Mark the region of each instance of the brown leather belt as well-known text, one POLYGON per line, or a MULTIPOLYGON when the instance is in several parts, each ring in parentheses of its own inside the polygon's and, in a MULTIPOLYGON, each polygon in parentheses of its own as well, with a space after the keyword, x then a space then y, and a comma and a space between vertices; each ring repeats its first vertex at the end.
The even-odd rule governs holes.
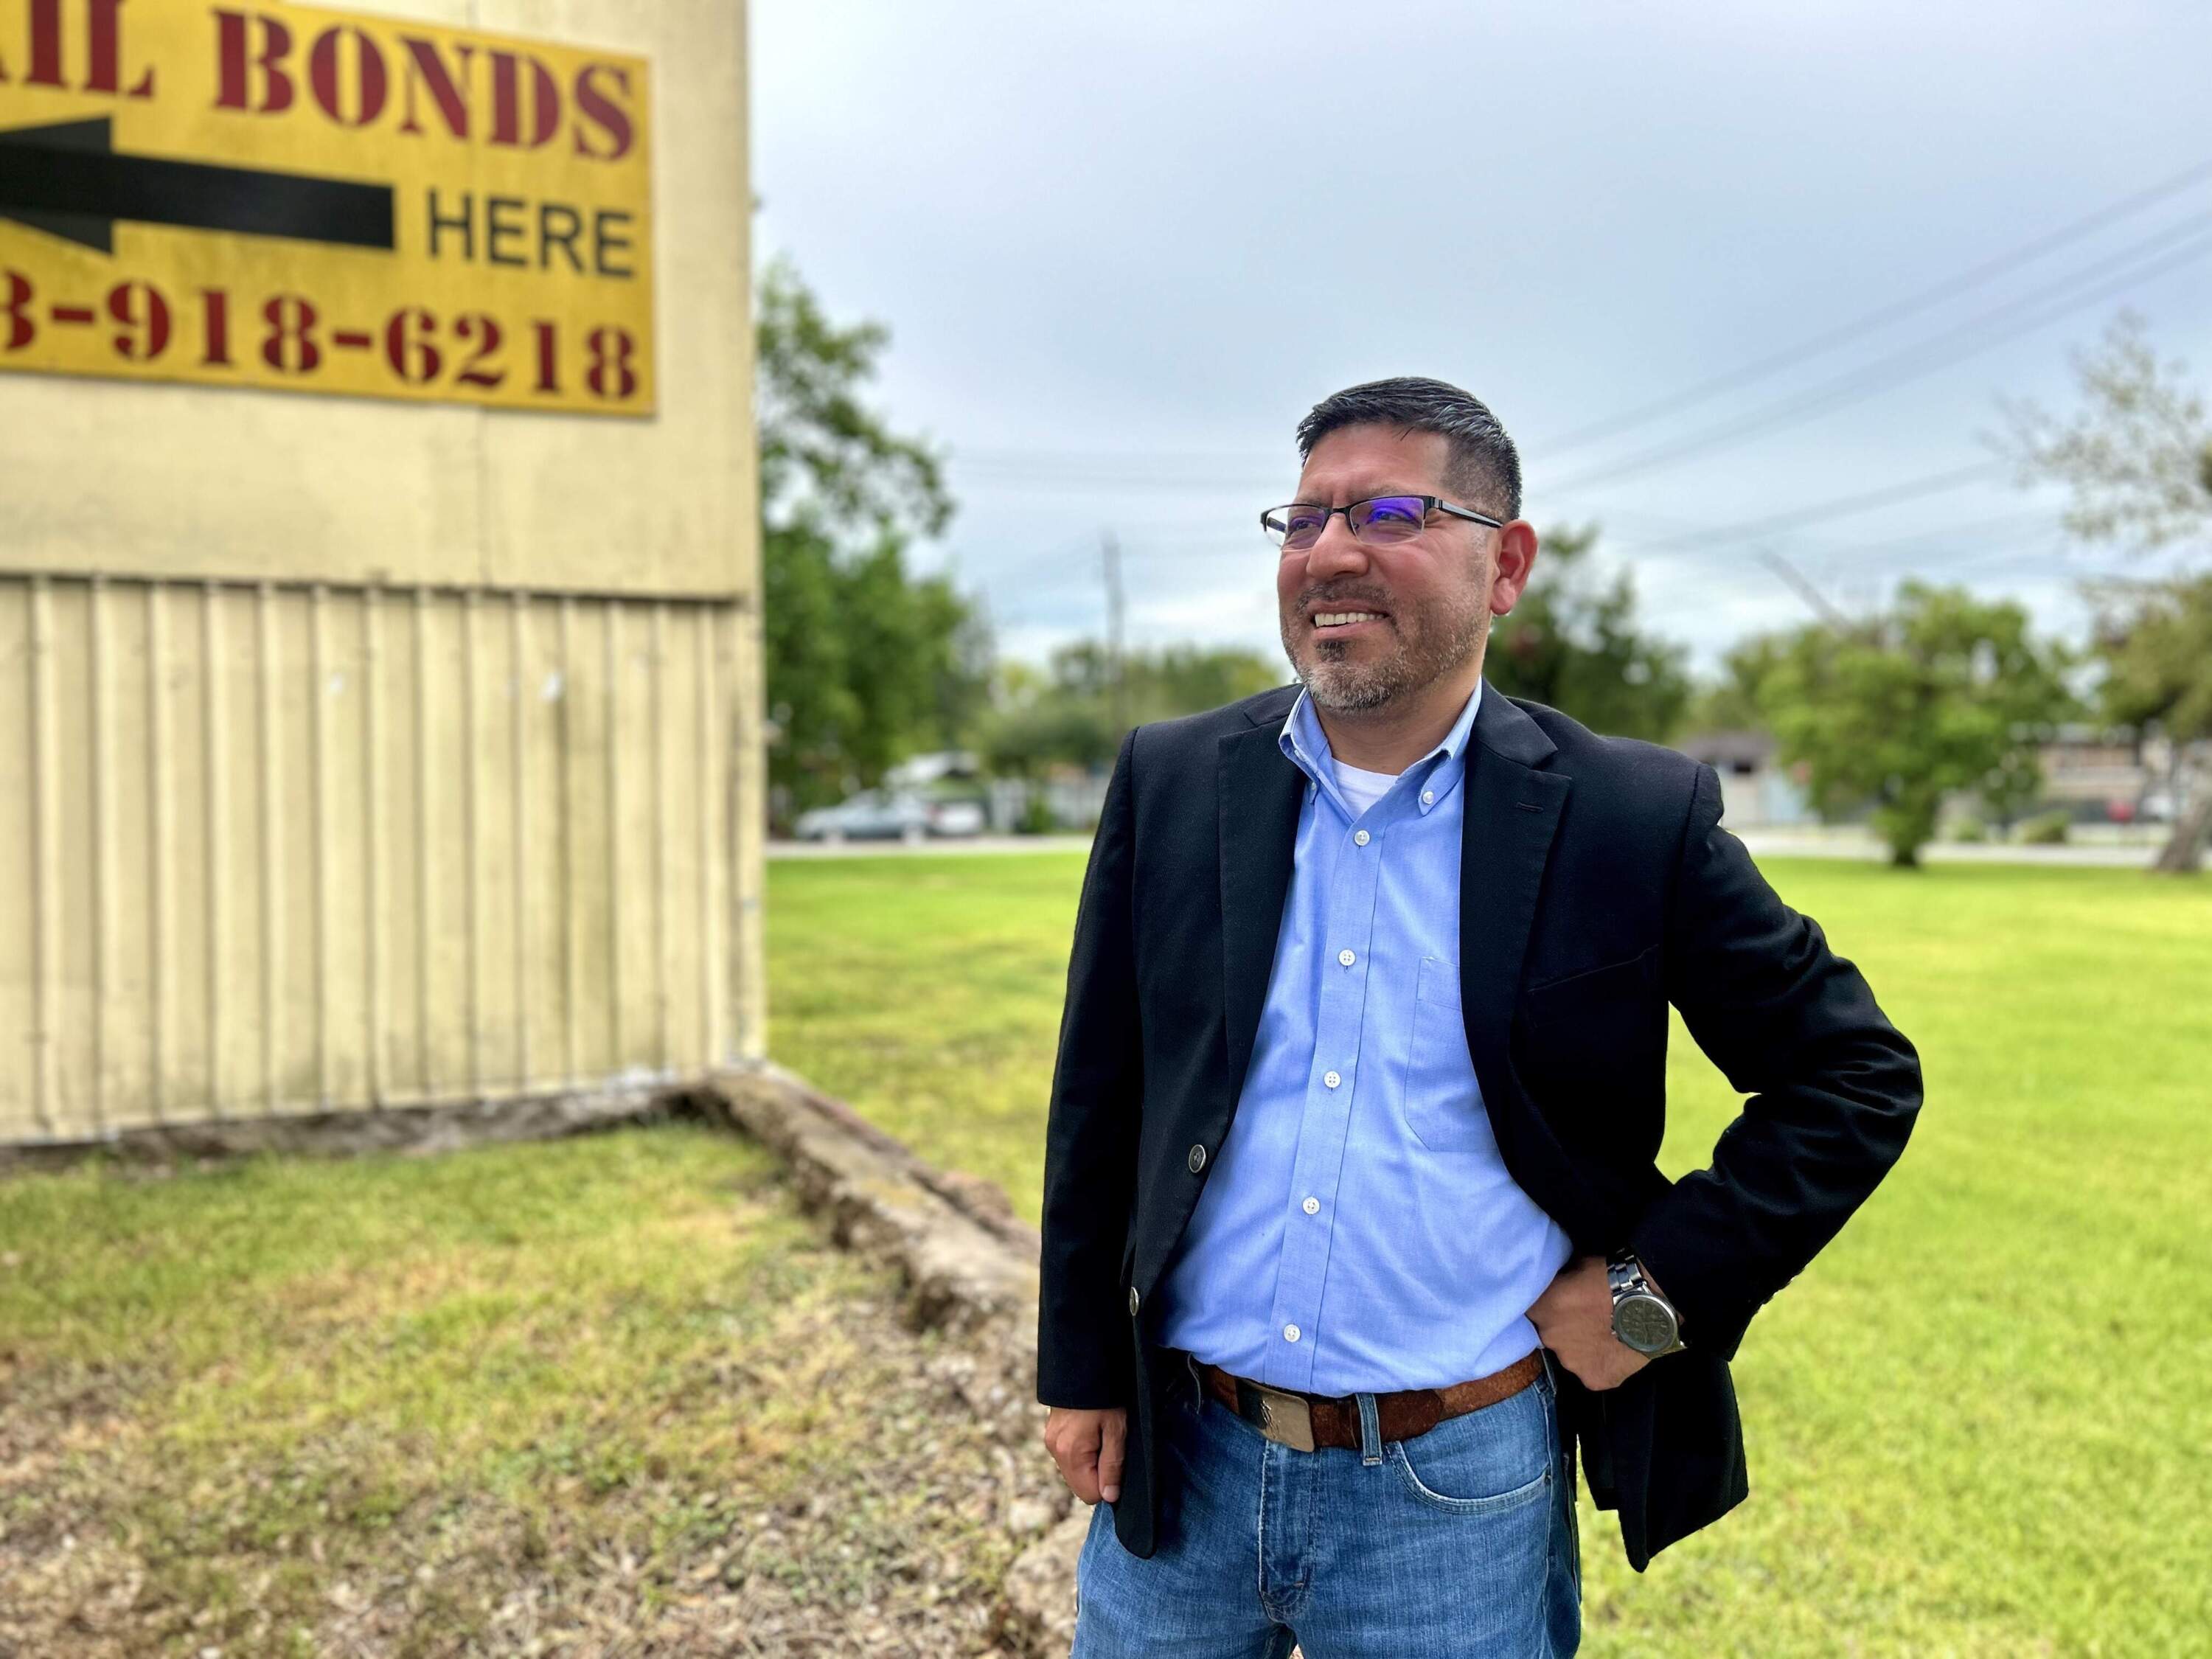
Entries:
MULTIPOLYGON (((1279 1389, 1233 1376, 1218 1366, 1188 1358, 1207 1395, 1255 1425, 1269 1439, 1306 1451, 1327 1446, 1358 1449, 1363 1443, 1357 1397, 1331 1398, 1279 1389)), ((1446 1419, 1504 1401, 1534 1382, 1544 1370, 1540 1348, 1495 1374, 1440 1389, 1426 1388, 1375 1395, 1380 1437, 1386 1442, 1413 1438, 1446 1419)))

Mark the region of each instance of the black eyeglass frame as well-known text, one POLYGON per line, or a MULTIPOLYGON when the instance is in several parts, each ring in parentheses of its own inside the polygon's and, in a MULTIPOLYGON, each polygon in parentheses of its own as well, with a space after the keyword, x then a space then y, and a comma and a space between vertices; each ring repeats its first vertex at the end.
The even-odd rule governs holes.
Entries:
POLYGON ((1359 525, 1352 516, 1354 509, 1382 501, 1419 501, 1424 506, 1424 527, 1429 513, 1439 512, 1501 530, 1506 522, 1450 502, 1435 495, 1399 492, 1388 492, 1376 496, 1364 498, 1335 507, 1325 507, 1319 502, 1295 501, 1263 510, 1260 516, 1263 532, 1279 550, 1286 548, 1290 532, 1286 522, 1281 540, 1277 540, 1269 520, 1275 515, 1287 514, 1292 507, 1305 507, 1323 511, 1322 527, 1315 535, 1316 543, 1325 532, 1328 519, 1340 514, 1345 515, 1348 530, 1356 540, 1361 538, 1359 525))

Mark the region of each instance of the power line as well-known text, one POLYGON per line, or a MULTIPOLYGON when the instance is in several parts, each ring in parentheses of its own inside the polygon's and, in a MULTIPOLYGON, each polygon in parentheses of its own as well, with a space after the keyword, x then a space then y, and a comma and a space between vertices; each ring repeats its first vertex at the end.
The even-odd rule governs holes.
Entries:
MULTIPOLYGON (((1755 381, 1965 294, 2212 178, 2212 160, 2206 160, 2020 246, 1890 303, 1751 362, 1646 404, 1531 446, 1551 454, 1581 447, 1705 401, 1718 392, 1755 381)), ((989 448, 955 451, 950 459, 955 466, 1003 474, 1028 473, 1024 483, 1117 485, 1191 490, 1221 487, 1224 474, 1199 478, 1162 479, 1160 466, 1224 464, 1239 470, 1237 477, 1280 477, 1280 469, 1261 459, 1259 450, 1139 452, 989 448)))
POLYGON ((2212 177, 2212 160, 2207 160, 2013 250, 1975 265, 1921 290, 1735 369, 1642 406, 1543 441, 1540 447, 1550 453, 1579 447, 1668 415, 1723 392, 1759 380, 1954 298, 2212 177))
MULTIPOLYGON (((1765 408, 1561 480, 1538 482, 1546 493, 1601 487, 1654 467, 1760 435, 1913 381, 2212 253, 2212 211, 2193 216, 1928 337, 1765 408)), ((1097 489, 1142 493, 1204 495, 1245 487, 1243 478, 1219 473, 1185 477, 1079 468, 1084 459, 1070 452, 1048 470, 1025 471, 1006 462, 984 464, 994 484, 1000 489, 1097 489)), ((1123 465, 1119 457, 1104 453, 1091 459, 1108 469, 1123 465)))
POLYGON ((1781 532, 1945 492, 1990 478, 2004 470, 1998 462, 1983 462, 1932 474, 1732 525, 1692 531, 1638 544, 1648 551, 1695 546, 1705 547, 1728 541, 1757 538, 1781 532))
MULTIPOLYGON (((1665 463, 1764 434, 1928 375, 2212 252, 2212 211, 2192 216, 1933 336, 1775 404, 1612 464, 1540 486, 1547 492, 1598 487, 1665 463), (2130 260, 2141 260, 2102 283, 2095 279, 2130 260), (2015 317, 2010 325, 1990 329, 2015 317)), ((992 477, 996 487, 1059 490, 1070 487, 1151 493, 1203 495, 1243 487, 1240 481, 1221 474, 1180 478, 1146 473, 1010 471, 992 477)), ((1108 466, 1120 465, 1116 457, 1097 456, 1108 466)))
POLYGON ((2201 234, 2212 223, 2212 212, 2193 218, 1913 345, 1899 349, 1826 384, 1712 428, 1656 447, 1626 459, 1542 485, 1547 491, 1585 489, 1612 483, 1665 463, 1762 434, 1923 377, 2212 252, 2212 234, 2201 234), (2121 261, 2136 258, 2185 232, 2194 236, 2160 257, 2149 258, 2081 293, 2069 292, 2121 261), (1980 331, 2026 308, 2029 314, 1991 332, 1980 331), (2062 302, 2029 309, 2056 296, 2062 302))

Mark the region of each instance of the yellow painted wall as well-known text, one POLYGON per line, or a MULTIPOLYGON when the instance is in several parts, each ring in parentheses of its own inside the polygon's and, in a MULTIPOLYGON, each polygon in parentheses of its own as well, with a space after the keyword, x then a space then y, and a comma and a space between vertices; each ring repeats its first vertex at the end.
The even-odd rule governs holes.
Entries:
MULTIPOLYGON (((652 270, 656 340, 654 416, 626 420, 179 385, 102 386, 56 374, 0 374, 0 568, 174 576, 513 585, 543 590, 725 596, 749 586, 752 496, 747 141, 742 0, 367 0, 350 9, 611 50, 646 59, 652 82, 652 270)), ((0 88, 9 125, 77 112, 78 100, 47 112, 20 83, 0 88)), ((131 0, 125 16, 143 8, 204 8, 210 0, 131 0)), ((0 222, 0 249, 29 233, 0 222)))
POLYGON ((758 564, 752 428, 743 9, 718 0, 486 0, 392 9, 393 14, 606 47, 646 58, 653 71, 656 413, 634 421, 23 374, 0 377, 0 1140, 77 1139, 142 1122, 474 1097, 696 1072, 762 1049, 758 564))

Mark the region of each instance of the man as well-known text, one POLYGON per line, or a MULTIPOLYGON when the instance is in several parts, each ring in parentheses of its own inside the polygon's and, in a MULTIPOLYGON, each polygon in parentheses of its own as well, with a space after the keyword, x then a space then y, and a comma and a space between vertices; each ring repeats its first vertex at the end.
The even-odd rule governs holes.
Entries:
POLYGON ((1302 684, 1131 733, 1118 753, 1081 896, 1047 1134, 1039 1353, 1046 1444, 1093 1517, 1079 1568, 1076 1656, 1364 1656, 1572 1653, 1580 1634, 1575 1449, 1600 1506, 1615 1508, 1632 1566, 1741 1502, 1747 1480, 1728 1363, 1753 1313, 1826 1244, 1901 1152, 1922 1095, 1916 1054, 1814 923, 1782 904, 1727 832, 1712 769, 1650 744, 1596 737, 1559 712, 1504 698, 1480 678, 1491 617, 1511 611, 1537 559, 1513 445, 1482 403, 1439 381, 1401 378, 1336 393, 1302 422, 1297 501, 1267 513, 1284 644, 1302 684), (1658 1170, 1668 1002, 1747 1102, 1705 1170, 1670 1183, 1658 1170))

